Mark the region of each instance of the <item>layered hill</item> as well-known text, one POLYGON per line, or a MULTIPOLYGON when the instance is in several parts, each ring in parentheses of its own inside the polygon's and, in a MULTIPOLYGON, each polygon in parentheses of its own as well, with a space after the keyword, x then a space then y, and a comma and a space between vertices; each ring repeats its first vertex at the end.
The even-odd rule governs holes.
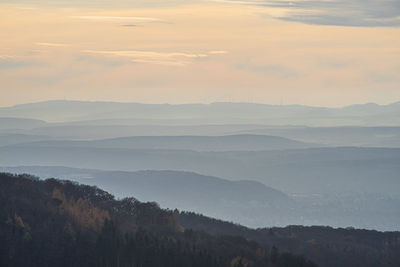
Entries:
POLYGON ((234 180, 255 180, 282 191, 293 194, 316 194, 341 192, 382 193, 390 195, 397 195, 400 184, 398 173, 400 173, 400 149, 382 148, 368 148, 346 147, 301 149, 291 150, 259 151, 203 152, 194 151, 116 148, 103 148, 64 146, 48 146, 14 145, 0 148, 0 166, 34 165, 39 166, 61 166, 107 170, 137 171, 142 170, 172 170, 187 171, 234 180))
MULTIPOLYGON (((98 140, 82 141, 41 140, 30 142, 20 143, 24 146, 36 146, 40 147, 47 146, 85 147, 94 148, 114 148, 137 149, 179 150, 210 151, 249 151, 272 150, 279 150, 317 147, 321 145, 296 141, 286 138, 276 136, 260 135, 243 134, 241 135, 209 136, 137 136, 98 140)), ((0 135, 0 140, 2 139, 0 135)))
POLYGON ((338 192, 333 194, 323 194, 289 195, 258 182, 248 180, 232 181, 211 176, 205 176, 190 172, 174 171, 139 171, 135 172, 117 171, 107 171, 48 166, 20 166, 18 167, 0 167, 0 171, 4 171, 21 174, 30 173, 44 178, 57 177, 100 187, 119 197, 127 197, 133 195, 142 201, 156 201, 164 208, 186 210, 252 227, 283 226, 296 224, 307 225, 328 225, 338 227, 351 227, 385 230, 399 230, 399 214, 400 198, 379 194, 355 193, 338 192))
POLYGON ((313 107, 297 105, 274 105, 247 103, 223 103, 201 104, 186 104, 180 105, 158 104, 122 103, 110 102, 91 102, 58 100, 44 102, 25 104, 8 107, 0 108, 0 117, 19 117, 40 119, 53 122, 102 120, 117 119, 131 120, 136 123, 144 122, 152 124, 183 124, 187 125, 200 124, 225 124, 258 123, 273 125, 321 125, 325 126, 348 125, 399 125, 400 102, 387 105, 379 105, 371 103, 362 105, 356 105, 340 108, 313 107))

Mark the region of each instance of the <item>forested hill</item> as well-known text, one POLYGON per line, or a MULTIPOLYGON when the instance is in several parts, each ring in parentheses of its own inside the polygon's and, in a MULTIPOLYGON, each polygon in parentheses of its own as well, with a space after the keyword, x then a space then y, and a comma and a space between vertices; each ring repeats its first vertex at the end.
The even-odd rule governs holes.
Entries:
POLYGON ((312 260, 322 267, 353 267, 357 266, 364 267, 396 267, 400 266, 400 232, 382 232, 350 228, 340 228, 336 229, 331 227, 315 226, 308 227, 302 226, 289 226, 282 228, 278 227, 259 229, 250 229, 242 226, 211 218, 190 212, 176 212, 174 214, 179 224, 188 229, 192 229, 196 231, 203 231, 212 235, 217 236, 235 235, 257 242, 264 247, 277 247, 287 252, 294 252, 299 253, 312 260))
POLYGON ((109 266, 180 267, 244 266, 283 267, 313 267, 317 265, 300 256, 288 253, 279 253, 277 248, 263 247, 253 241, 249 241, 242 237, 226 236, 214 236, 201 231, 186 230, 175 221, 175 212, 160 209, 156 203, 142 203, 133 198, 118 200, 108 193, 98 188, 55 179, 41 180, 29 175, 14 175, 0 172, 0 266, 109 266))
POLYGON ((314 267, 352 267, 356 266, 371 267, 400 267, 400 232, 384 232, 350 229, 336 229, 328 227, 314 227, 292 226, 281 228, 251 229, 238 225, 206 217, 198 214, 160 209, 156 203, 142 203, 133 198, 118 200, 108 193, 95 187, 79 184, 69 181, 53 179, 41 180, 31 175, 15 175, 0 172, 0 266, 118 266, 169 267, 213 266, 314 267))

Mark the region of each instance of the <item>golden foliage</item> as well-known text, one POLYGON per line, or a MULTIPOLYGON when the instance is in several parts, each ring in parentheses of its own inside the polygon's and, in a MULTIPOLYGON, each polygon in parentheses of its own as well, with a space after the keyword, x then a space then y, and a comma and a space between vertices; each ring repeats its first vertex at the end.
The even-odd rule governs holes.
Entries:
POLYGON ((80 198, 76 201, 71 197, 68 201, 64 194, 57 188, 53 190, 52 197, 54 199, 60 200, 62 202, 59 206, 60 212, 65 213, 71 215, 75 223, 85 228, 92 229, 98 232, 102 229, 105 219, 110 220, 110 216, 108 211, 97 208, 90 204, 87 199, 80 198))
POLYGON ((250 263, 253 263, 247 259, 240 256, 236 256, 238 257, 233 258, 231 262, 231 266, 234 267, 240 267, 238 266, 243 267, 241 266, 245 267, 249 266, 250 263))

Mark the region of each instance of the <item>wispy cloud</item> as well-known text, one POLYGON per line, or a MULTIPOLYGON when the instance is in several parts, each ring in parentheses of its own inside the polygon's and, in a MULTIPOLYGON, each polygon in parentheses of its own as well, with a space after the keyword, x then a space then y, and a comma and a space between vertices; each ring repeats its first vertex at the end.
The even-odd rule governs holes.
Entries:
POLYGON ((223 54, 227 54, 229 52, 222 50, 212 50, 214 51, 209 51, 208 54, 213 55, 223 54))
POLYGON ((261 3, 257 1, 250 1, 234 0, 213 0, 213 2, 225 3, 236 4, 254 5, 258 5, 261 3))
MULTIPOLYGON (((211 53, 194 53, 172 52, 166 52, 144 51, 125 50, 123 51, 113 51, 91 50, 85 50, 81 52, 100 55, 109 56, 115 56, 124 58, 137 63, 145 63, 162 65, 179 66, 184 66, 188 64, 192 63, 193 60, 201 58, 208 58, 211 53)), ((213 51, 216 52, 223 52, 221 51, 213 51)))
POLYGON ((71 18, 86 20, 91 21, 95 21, 114 22, 165 22, 165 21, 159 18, 150 17, 146 17, 126 16, 98 16, 92 15, 94 16, 72 16, 71 18))
POLYGON ((124 25, 120 25, 123 27, 129 27, 127 28, 134 27, 138 27, 138 25, 132 24, 126 24, 124 25))
POLYGON ((42 42, 41 42, 39 42, 37 43, 34 44, 41 46, 54 47, 66 47, 70 46, 69 44, 59 43, 42 42))
POLYGON ((309 24, 329 25, 350 26, 379 27, 386 26, 400 26, 400 1, 396 0, 306 0, 297 0, 292 1, 284 0, 255 0, 251 1, 233 0, 214 0, 218 2, 242 4, 249 5, 253 5, 281 10, 280 15, 270 14, 271 16, 282 20, 299 22, 309 24))

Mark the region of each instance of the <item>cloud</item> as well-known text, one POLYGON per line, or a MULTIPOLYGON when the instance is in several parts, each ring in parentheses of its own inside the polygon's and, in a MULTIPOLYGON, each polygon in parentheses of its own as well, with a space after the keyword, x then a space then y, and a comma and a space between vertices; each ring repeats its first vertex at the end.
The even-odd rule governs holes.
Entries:
POLYGON ((214 0, 214 2, 224 3, 235 4, 253 5, 258 5, 261 3, 257 1, 250 1, 234 0, 214 0))
POLYGON ((108 22, 166 22, 163 20, 158 18, 150 17, 144 17, 124 16, 72 16, 71 18, 79 19, 97 22, 99 21, 108 22))
POLYGON ((400 26, 400 0, 296 0, 292 1, 282 0, 269 1, 269 0, 244 1, 238 0, 216 0, 219 2, 224 2, 251 5, 255 5, 275 9, 282 11, 280 15, 275 15, 271 11, 270 16, 283 20, 299 22, 309 24, 327 25, 348 26, 376 27, 391 26, 400 26))
MULTIPOLYGON (((187 1, 177 0, 134 0, 136 1, 128 0, 59 0, 55 1, 43 0, 1 0, 0 3, 9 3, 14 5, 18 4, 22 6, 23 5, 29 5, 41 7, 43 6, 48 7, 62 7, 85 8, 103 8, 107 9, 114 8, 141 8, 164 7, 171 7, 183 5, 188 3, 187 1)), ((199 3, 199 0, 188 0, 192 3, 199 3)), ((21 9, 26 9, 22 7, 21 9)))
POLYGON ((57 43, 56 43, 41 42, 37 43, 34 44, 42 46, 55 47, 66 47, 70 46, 69 44, 57 43))
POLYGON ((106 56, 114 56, 124 58, 136 63, 144 63, 161 65, 178 66, 184 66, 191 63, 194 59, 207 58, 211 53, 200 53, 196 54, 194 53, 172 52, 166 52, 144 51, 127 50, 117 51, 88 50, 85 50, 81 52, 92 54, 96 54, 106 56))
POLYGON ((223 54, 227 54, 229 52, 222 50, 216 50, 212 51, 209 51, 208 54, 213 55, 223 54))

